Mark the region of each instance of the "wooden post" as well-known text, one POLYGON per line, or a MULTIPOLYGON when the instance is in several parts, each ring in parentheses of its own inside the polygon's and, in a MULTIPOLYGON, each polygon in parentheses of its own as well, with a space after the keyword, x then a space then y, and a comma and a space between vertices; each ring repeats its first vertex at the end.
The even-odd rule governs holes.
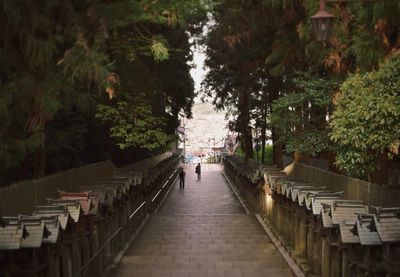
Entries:
POLYGON ((341 264, 340 249, 337 247, 331 247, 331 256, 330 273, 331 271, 330 276, 341 276, 341 264))
POLYGON ((321 259, 322 255, 322 242, 321 233, 319 232, 314 234, 313 251, 313 272, 318 275, 322 274, 321 273, 322 267, 322 263, 321 259))
POLYGON ((280 203, 278 207, 277 214, 276 226, 279 233, 282 234, 282 229, 283 231, 282 225, 284 224, 283 219, 283 210, 282 203, 280 203))
POLYGON ((322 260, 321 269, 321 277, 330 277, 330 248, 329 243, 327 237, 323 236, 325 237, 322 237, 321 262, 322 260))
POLYGON ((298 246, 300 256, 303 258, 306 258, 307 256, 307 229, 305 219, 304 217, 300 217, 299 221, 299 241, 298 239, 299 248, 298 246))
POLYGON ((307 231, 307 239, 306 252, 307 260, 310 265, 313 263, 314 242, 314 237, 313 222, 313 218, 311 218, 306 227, 307 228, 306 233, 307 231))
POLYGON ((284 212, 284 214, 285 222, 283 226, 284 234, 283 232, 286 241, 289 242, 291 241, 291 237, 292 235, 291 231, 293 227, 293 222, 291 219, 291 214, 288 207, 288 203, 285 203, 284 212))
POLYGON ((77 238, 75 238, 71 245, 72 253, 72 271, 74 275, 74 276, 79 277, 82 275, 76 273, 80 271, 82 265, 81 260, 81 255, 82 255, 80 246, 81 240, 77 238))
MULTIPOLYGON (((96 254, 99 248, 99 237, 98 226, 101 227, 99 226, 101 225, 97 225, 93 230, 90 237, 90 247, 91 253, 90 255, 91 257, 96 254)), ((100 254, 99 253, 92 263, 90 267, 93 272, 98 274, 101 273, 102 269, 102 255, 100 254)))
MULTIPOLYGON (((113 225, 114 223, 112 219, 113 216, 111 215, 105 223, 106 225, 104 226, 105 230, 104 234, 105 234, 104 238, 102 243, 106 243, 107 240, 112 234, 113 225)), ((104 250, 104 254, 106 262, 108 261, 111 256, 111 242, 106 244, 104 250)))
POLYGON ((72 257, 73 253, 72 251, 72 247, 70 244, 65 246, 64 253, 62 256, 62 264, 63 262, 62 271, 62 276, 65 277, 72 277, 72 257))
POLYGON ((298 255, 299 251, 298 252, 299 228, 299 222, 296 213, 296 211, 293 211, 293 213, 291 213, 291 228, 292 226, 291 232, 291 236, 290 243, 293 248, 295 251, 296 255, 298 255))
POLYGON ((59 269, 60 267, 59 262, 60 264, 60 259, 56 252, 56 250, 52 247, 48 247, 48 254, 47 258, 48 270, 47 277, 59 277, 60 275, 59 269))
MULTIPOLYGON (((85 265, 89 260, 90 258, 90 244, 88 240, 91 238, 87 236, 84 236, 81 240, 80 246, 81 250, 81 266, 85 265)), ((85 276, 85 274, 87 271, 87 270, 83 272, 83 276, 85 276)))
POLYGON ((349 251, 345 248, 343 248, 342 251, 342 277, 350 277, 350 268, 348 260, 348 255, 347 251, 349 251))

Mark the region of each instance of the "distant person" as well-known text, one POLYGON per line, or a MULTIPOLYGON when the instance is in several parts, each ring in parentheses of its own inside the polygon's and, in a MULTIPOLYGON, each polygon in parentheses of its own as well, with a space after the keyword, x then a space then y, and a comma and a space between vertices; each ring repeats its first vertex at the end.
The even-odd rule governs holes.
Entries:
POLYGON ((185 172, 183 168, 184 167, 180 167, 179 178, 179 182, 180 190, 184 190, 185 182, 186 173, 185 172))
POLYGON ((201 166, 199 162, 195 169, 195 172, 197 175, 198 180, 202 179, 201 178, 201 166))

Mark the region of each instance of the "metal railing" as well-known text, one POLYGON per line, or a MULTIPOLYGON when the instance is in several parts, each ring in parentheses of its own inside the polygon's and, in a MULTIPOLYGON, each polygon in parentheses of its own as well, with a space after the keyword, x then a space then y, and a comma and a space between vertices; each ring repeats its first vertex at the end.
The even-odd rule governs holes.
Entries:
MULTIPOLYGON (((104 251, 110 247, 115 244, 114 239, 125 231, 127 231, 128 235, 132 235, 134 231, 136 226, 132 226, 132 223, 138 218, 143 215, 143 212, 155 212, 167 194, 170 188, 177 179, 178 173, 179 168, 176 168, 172 174, 168 178, 158 191, 152 198, 151 201, 143 201, 128 217, 127 224, 123 226, 118 227, 113 233, 99 248, 81 268, 72 276, 75 277, 88 276, 85 274, 91 272, 85 272, 86 270, 90 270, 90 267, 96 259, 100 258, 104 251)), ((100 265, 101 268, 104 265, 100 265)))
POLYGON ((153 197, 151 201, 151 211, 155 213, 157 206, 158 208, 164 198, 168 192, 169 191, 167 185, 174 183, 178 175, 179 168, 176 168, 174 171, 165 182, 158 191, 153 197))

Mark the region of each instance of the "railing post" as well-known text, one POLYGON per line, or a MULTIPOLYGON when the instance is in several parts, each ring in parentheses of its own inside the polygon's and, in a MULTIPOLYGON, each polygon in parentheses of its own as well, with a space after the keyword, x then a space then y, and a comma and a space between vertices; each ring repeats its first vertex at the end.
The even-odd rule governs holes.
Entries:
MULTIPOLYGON (((95 255, 97 252, 99 248, 99 231, 97 227, 93 230, 93 231, 91 235, 91 256, 95 255)), ((102 255, 97 255, 94 260, 92 264, 91 268, 94 274, 100 274, 102 270, 102 255)), ((97 225, 98 226, 101 228, 101 226, 97 225)))
POLYGON ((321 259, 321 277, 329 277, 330 275, 330 248, 328 240, 329 239, 325 236, 323 236, 322 239, 321 259))
POLYGON ((69 244, 65 246, 62 257, 62 262, 63 264, 62 268, 63 272, 62 271, 62 276, 68 277, 72 277, 72 255, 72 246, 73 245, 69 244))
MULTIPOLYGON (((75 238, 72 243, 71 247, 72 257, 72 262, 73 266, 72 267, 73 271, 71 272, 79 272, 79 269, 80 270, 82 266, 81 262, 80 239, 76 238, 75 238)), ((76 275, 74 276, 78 277, 80 277, 83 276, 79 273, 76 275)))

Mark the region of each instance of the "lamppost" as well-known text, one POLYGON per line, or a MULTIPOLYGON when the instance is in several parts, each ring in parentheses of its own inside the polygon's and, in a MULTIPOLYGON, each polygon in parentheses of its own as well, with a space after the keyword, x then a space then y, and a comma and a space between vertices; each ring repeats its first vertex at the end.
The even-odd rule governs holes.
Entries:
POLYGON ((319 11, 314 15, 311 18, 312 23, 314 31, 316 38, 317 41, 326 41, 328 37, 332 27, 335 16, 334 16, 325 10, 326 4, 326 0, 320 0, 319 2, 320 6, 319 11))
MULTIPOLYGON (((335 16, 331 14, 327 11, 325 10, 327 1, 328 2, 382 2, 385 0, 319 0, 320 8, 318 12, 314 15, 311 18, 312 23, 315 36, 317 41, 322 41, 322 42, 326 41, 332 28, 333 22, 335 18, 335 16)), ((397 0, 392 0, 395 1, 397 0)))

